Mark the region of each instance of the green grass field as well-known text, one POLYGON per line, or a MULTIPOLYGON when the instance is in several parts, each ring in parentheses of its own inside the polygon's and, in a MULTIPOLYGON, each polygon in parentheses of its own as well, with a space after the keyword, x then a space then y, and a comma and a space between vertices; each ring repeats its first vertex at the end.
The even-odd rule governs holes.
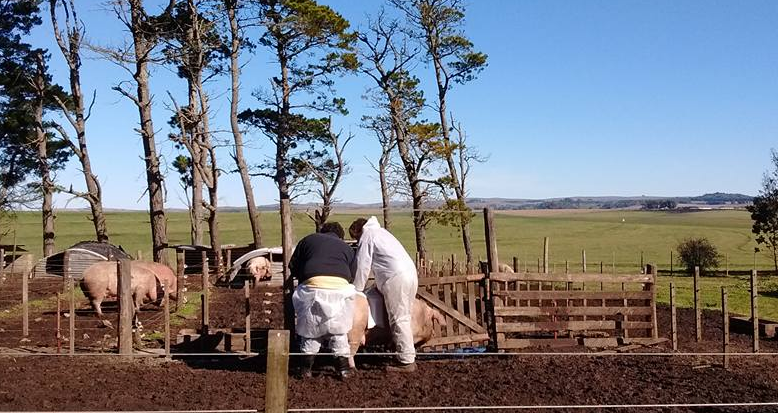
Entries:
MULTIPOLYGON (((655 262, 662 270, 669 269, 670 252, 681 239, 692 236, 707 236, 718 248, 721 253, 729 256, 730 269, 746 270, 753 267, 755 241, 750 231, 751 221, 746 211, 709 211, 689 213, 646 212, 636 211, 551 211, 544 213, 529 212, 523 213, 497 213, 495 217, 499 256, 508 263, 513 255, 533 268, 542 255, 543 237, 550 237, 550 262, 561 271, 567 259, 573 269, 580 266, 582 248, 586 250, 589 271, 599 270, 600 260, 608 270, 615 260, 618 272, 632 272, 639 269, 641 250, 646 262, 655 262)), ((147 257, 151 250, 148 214, 139 212, 108 213, 107 219, 112 243, 121 245, 133 255, 139 250, 147 257)), ((57 212, 56 225, 57 250, 79 241, 94 238, 88 212, 57 212)), ((0 243, 11 244, 15 231, 17 242, 39 256, 42 246, 40 217, 38 213, 26 212, 19 214, 10 231, 0 243)), ((427 232, 428 250, 437 257, 462 256, 461 240, 455 228, 432 225, 427 232)), ((222 243, 246 244, 251 240, 245 213, 232 212, 219 215, 222 243)), ((189 243, 189 222, 186 212, 168 213, 168 238, 170 244, 189 243)), ((415 251, 410 213, 394 213, 392 231, 410 251, 415 251)), ((280 245, 279 219, 277 213, 262 213, 262 229, 266 245, 280 245)), ((473 221, 472 234, 476 255, 485 256, 482 216, 478 214, 473 221)), ((299 238, 312 231, 312 222, 302 213, 297 213, 294 220, 295 235, 299 238)), ((760 254, 756 256, 758 269, 770 269, 773 265, 768 255, 760 254)), ((358 214, 337 214, 332 218, 347 226, 358 214)))
MULTIPOLYGON (((602 260, 605 272, 611 272, 615 257, 616 271, 620 273, 639 272, 641 252, 645 263, 654 262, 664 271, 670 268, 670 252, 682 238, 694 236, 704 236, 710 239, 723 255, 727 255, 730 270, 751 270, 756 260, 757 269, 772 270, 772 259, 764 253, 754 255, 755 244, 749 214, 744 211, 710 211, 682 213, 628 211, 578 211, 531 211, 496 213, 495 218, 499 254, 503 262, 509 263, 514 255, 531 271, 536 271, 538 257, 542 257, 543 237, 549 237, 551 271, 562 272, 567 259, 573 272, 581 267, 581 250, 586 249, 588 272, 598 272, 602 260)), ((107 215, 111 243, 121 245, 133 255, 139 250, 148 258, 151 250, 148 214, 140 212, 116 212, 107 215)), ((720 300, 719 285, 729 286, 732 312, 746 313, 748 308, 747 280, 743 277, 726 277, 704 278, 702 303, 707 307, 717 307, 720 300)), ((62 211, 57 213, 56 226, 57 250, 62 249, 78 241, 92 239, 93 235, 87 212, 62 211)), ((39 256, 42 244, 39 213, 25 212, 19 214, 10 232, 0 243, 12 243, 15 229, 17 242, 39 256)), ((447 259, 452 254, 463 257, 460 237, 456 229, 432 225, 427 234, 428 249, 434 257, 447 259)), ((251 241, 248 220, 244 213, 233 212, 220 214, 222 243, 245 244, 251 241)), ((189 243, 189 222, 186 212, 168 213, 168 236, 170 244, 189 243)), ((410 213, 399 212, 394 214, 392 231, 411 252, 415 251, 410 213)), ((760 304, 762 314, 778 319, 778 298, 773 297, 776 287, 770 277, 759 281, 762 293, 760 304)), ((280 245, 279 217, 277 213, 262 213, 262 226, 265 245, 280 245)), ((478 214, 472 224, 473 248, 477 255, 485 256, 482 215, 478 214)), ((691 281, 688 277, 676 276, 679 304, 687 307, 691 303, 691 281)), ((309 218, 302 212, 294 215, 295 235, 299 238, 311 232, 313 227, 309 218)), ((659 301, 668 302, 670 276, 660 278, 659 301)), ((360 214, 349 213, 332 216, 346 226, 360 214)))

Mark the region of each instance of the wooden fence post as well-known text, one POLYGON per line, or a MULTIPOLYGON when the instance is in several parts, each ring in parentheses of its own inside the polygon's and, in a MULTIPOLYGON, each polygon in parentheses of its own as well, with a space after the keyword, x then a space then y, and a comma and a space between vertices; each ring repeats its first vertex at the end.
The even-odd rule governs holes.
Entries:
POLYGON ((537 273, 541 273, 542 268, 541 267, 541 259, 539 258, 537 258, 537 273))
POLYGON ((656 299, 657 277, 658 273, 656 264, 647 264, 646 269, 647 269, 646 273, 652 275, 652 283, 650 288, 651 294, 651 300, 652 322, 652 339, 659 339, 658 325, 656 305, 656 299))
POLYGON ((246 353, 251 353, 251 317, 250 294, 250 284, 248 280, 244 280, 244 285, 245 309, 245 349, 246 353))
POLYGON ((670 250, 670 276, 673 277, 674 275, 674 269, 673 264, 674 266, 673 257, 673 250, 670 250))
POLYGON ((131 261, 127 259, 120 259, 117 263, 117 283, 119 310, 118 331, 118 340, 119 354, 126 357, 131 357, 133 350, 133 322, 135 309, 132 296, 131 277, 131 261))
POLYGON ((722 315, 723 330, 722 337, 722 352, 724 353, 723 358, 723 366, 726 370, 729 366, 729 359, 727 354, 729 345, 729 324, 728 303, 728 299, 727 292, 726 288, 722 286, 721 289, 722 315))
POLYGON ((289 351, 290 334, 288 330, 270 330, 268 333, 267 368, 266 378, 265 413, 286 413, 288 381, 289 351))
POLYGON ((162 287, 163 287, 164 301, 164 342, 165 358, 169 360, 171 357, 170 322, 170 305, 168 287, 163 282, 162 287))
POLYGON ((69 353, 72 357, 75 353, 75 289, 74 280, 72 276, 68 276, 69 302, 69 353))
POLYGON ((23 337, 27 337, 29 334, 29 302, 28 298, 29 288, 29 275, 30 274, 26 273, 21 274, 22 278, 22 333, 23 337))
MULTIPOLYGON (((284 308, 284 329, 291 331, 295 331, 295 313, 292 301, 292 296, 294 292, 294 281, 291 277, 291 273, 289 268, 289 264, 294 246, 293 241, 294 235, 291 226, 282 225, 282 235, 281 233, 283 256, 282 262, 283 278, 284 308)), ((292 217, 290 199, 280 199, 281 217, 287 216, 292 217)))
POLYGON ((202 278, 201 301, 201 334, 204 336, 208 335, 209 325, 209 262, 206 251, 202 251, 201 255, 202 263, 202 273, 201 280, 202 278))
POLYGON ((5 250, 2 248, 0 248, 0 278, 1 280, 4 276, 5 272, 5 250))
POLYGON ((549 237, 544 237, 543 259, 543 272, 544 274, 548 274, 549 270, 549 237))
POLYGON ((499 261, 496 240, 493 211, 489 208, 484 208, 483 211, 484 220, 485 238, 487 250, 487 272, 484 280, 486 291, 487 310, 490 317, 488 317, 491 321, 488 329, 491 341, 491 348, 496 349, 499 347, 494 315, 494 302, 495 298, 492 295, 492 289, 490 277, 490 272, 496 272, 499 261))
POLYGON ((518 257, 514 256, 512 259, 513 269, 515 273, 519 273, 520 271, 520 263, 518 259, 518 257))
POLYGON ((62 311, 61 304, 61 293, 58 292, 56 293, 57 305, 56 332, 57 348, 57 354, 59 354, 61 350, 61 337, 62 339, 61 330, 61 315, 62 311))
POLYGON ((701 298, 700 293, 700 287, 699 283, 700 271, 698 266, 694 267, 693 286, 694 301, 695 321, 695 331, 696 341, 698 342, 702 341, 702 311, 700 303, 701 298))
POLYGON ((751 315, 753 326, 753 338, 752 349, 754 353, 758 353, 760 349, 759 338, 759 329, 758 306, 757 302, 758 297, 757 276, 757 270, 752 270, 750 283, 751 289, 751 315))
POLYGON ((586 251, 584 250, 582 250, 582 272, 585 273, 586 273, 587 262, 586 261, 586 251))
POLYGON ((175 311, 178 312, 179 308, 179 304, 183 299, 181 295, 181 285, 184 279, 185 263, 183 250, 177 250, 176 253, 176 304, 175 311))
POLYGON ((678 338, 677 323, 676 300, 676 292, 674 282, 670 282, 670 296, 671 318, 671 338, 673 352, 678 350, 678 338))

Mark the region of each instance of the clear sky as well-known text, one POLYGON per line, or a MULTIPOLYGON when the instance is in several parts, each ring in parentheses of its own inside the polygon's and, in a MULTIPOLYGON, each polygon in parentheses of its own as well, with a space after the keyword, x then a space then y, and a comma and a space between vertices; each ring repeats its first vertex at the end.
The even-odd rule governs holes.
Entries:
MULTIPOLYGON (((465 31, 479 50, 488 54, 488 66, 475 81, 450 91, 450 108, 481 152, 490 156, 487 163, 475 166, 470 181, 470 196, 482 197, 540 198, 570 196, 698 195, 714 191, 757 194, 763 171, 769 168, 769 150, 778 144, 778 1, 655 0, 631 1, 479 0, 468 3, 465 31)), ((128 72, 93 56, 83 62, 84 91, 98 93, 87 131, 94 169, 103 183, 105 205, 110 208, 147 208, 141 141, 136 131, 138 111, 110 87, 130 78, 128 72)), ((379 202, 381 197, 376 177, 365 158, 377 159, 379 148, 371 133, 359 128, 359 117, 371 110, 362 97, 369 83, 364 79, 349 75, 337 80, 338 91, 346 98, 350 116, 335 118, 337 127, 358 135, 347 153, 353 171, 345 179, 338 198, 351 202, 379 202)), ((186 86, 168 68, 153 68, 154 117, 158 148, 167 166, 178 153, 167 140, 169 111, 168 90, 180 97, 186 86)), ((101 0, 85 0, 76 2, 92 43, 104 45, 119 44, 129 36, 101 0)), ((250 92, 267 85, 272 68, 267 52, 259 48, 253 56, 245 55, 241 108, 258 107, 250 92)), ((359 28, 382 4, 377 1, 324 0, 359 28)), ((55 80, 67 86, 65 66, 45 17, 44 24, 33 33, 32 43, 50 49, 55 80)), ((229 130, 228 79, 220 79, 207 86, 214 96, 212 122, 218 129, 229 130)), ((245 205, 238 174, 222 175, 220 190, 221 206, 245 205)), ((249 162, 258 163, 271 154, 271 144, 258 134, 248 136, 249 162)), ((168 207, 182 207, 184 195, 174 170, 167 169, 168 207)), ((255 177, 254 183, 258 204, 274 203, 278 192, 270 180, 255 177)), ((61 183, 84 187, 75 160, 57 177, 61 183)), ((416 73, 426 81, 427 96, 432 98, 431 67, 420 65, 416 73)), ((226 147, 219 155, 222 169, 234 169, 226 147)), ((64 207, 68 198, 59 195, 56 206, 64 207)), ((84 206, 78 200, 66 206, 84 206)))

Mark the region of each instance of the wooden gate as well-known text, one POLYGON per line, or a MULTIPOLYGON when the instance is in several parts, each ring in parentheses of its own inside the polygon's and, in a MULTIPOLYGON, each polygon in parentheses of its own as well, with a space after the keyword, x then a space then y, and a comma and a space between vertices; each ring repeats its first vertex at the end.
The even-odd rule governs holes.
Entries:
POLYGON ((579 344, 578 338, 584 338, 584 343, 599 346, 615 345, 628 339, 632 342, 648 342, 657 338, 655 274, 623 275, 591 274, 493 273, 489 275, 494 310, 496 339, 498 349, 513 349, 534 346, 579 344))
POLYGON ((450 349, 460 347, 467 347, 485 345, 489 340, 489 335, 486 327, 488 320, 486 293, 484 282, 485 276, 481 274, 475 275, 437 276, 420 277, 417 296, 443 315, 447 321, 445 326, 434 323, 435 332, 432 339, 423 345, 422 349, 433 350, 450 349))

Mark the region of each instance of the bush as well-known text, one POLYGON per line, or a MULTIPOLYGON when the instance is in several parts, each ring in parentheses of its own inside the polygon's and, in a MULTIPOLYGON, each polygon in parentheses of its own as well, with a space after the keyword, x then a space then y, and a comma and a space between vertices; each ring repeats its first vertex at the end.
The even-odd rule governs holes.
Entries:
POLYGON ((688 273, 693 273, 695 267, 699 267, 701 274, 705 274, 708 269, 717 268, 719 265, 719 254, 715 246, 706 238, 687 238, 680 242, 676 248, 678 255, 678 262, 687 269, 688 273))

